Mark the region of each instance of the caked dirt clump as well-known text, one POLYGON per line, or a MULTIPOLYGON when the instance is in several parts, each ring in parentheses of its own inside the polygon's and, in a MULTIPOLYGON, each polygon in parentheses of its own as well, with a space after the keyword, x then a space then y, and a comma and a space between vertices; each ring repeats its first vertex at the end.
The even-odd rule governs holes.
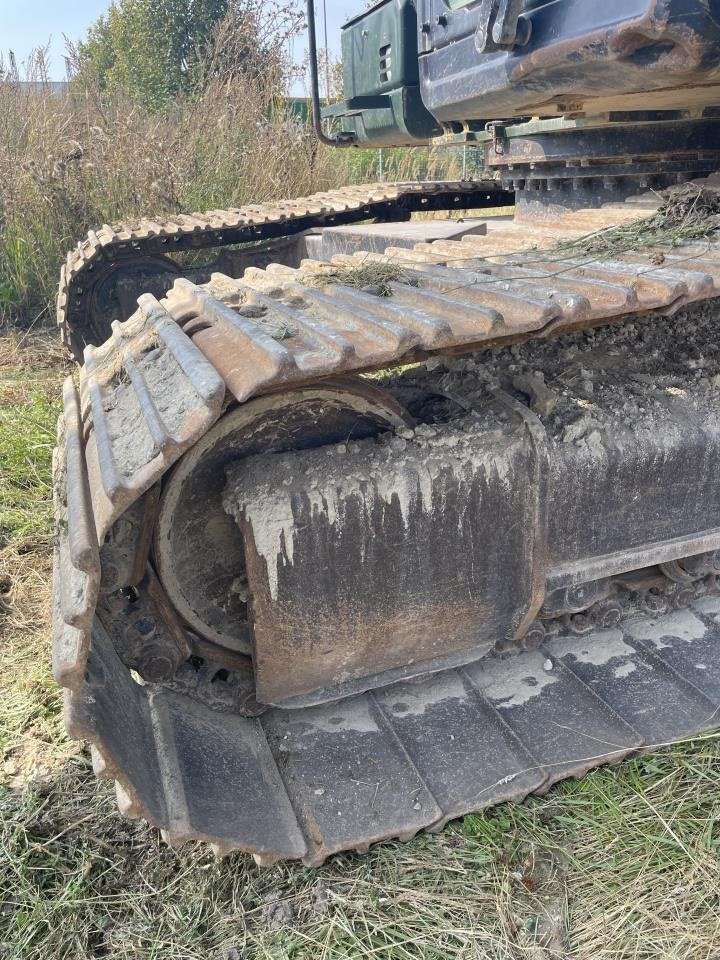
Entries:
POLYGON ((485 406, 493 388, 499 388, 527 404, 542 422, 550 438, 558 442, 575 442, 597 430, 630 427, 658 417, 675 403, 711 410, 720 408, 720 300, 708 300, 679 311, 672 318, 656 314, 629 318, 625 323, 586 330, 546 340, 535 340, 498 350, 488 350, 457 358, 435 358, 391 381, 401 389, 434 391, 455 403, 456 409, 485 406))

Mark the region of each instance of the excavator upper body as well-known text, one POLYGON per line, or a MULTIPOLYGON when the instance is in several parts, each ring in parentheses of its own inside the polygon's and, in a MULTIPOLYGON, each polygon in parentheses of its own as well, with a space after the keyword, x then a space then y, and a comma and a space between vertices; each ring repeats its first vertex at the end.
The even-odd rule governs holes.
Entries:
MULTIPOLYGON (((321 113, 314 69, 317 136, 340 148, 443 144, 482 152, 483 176, 472 181, 368 184, 266 205, 102 226, 69 253, 59 281, 58 319, 64 341, 83 366, 66 382, 54 464, 57 531, 53 604, 53 662, 71 735, 90 742, 96 773, 115 780, 121 810, 157 825, 169 841, 204 840, 221 853, 242 849, 264 864, 291 857, 316 865, 335 852, 434 829, 467 812, 546 791, 559 780, 716 727, 720 716, 720 239, 720 4, 708 0, 383 0, 348 22, 343 32, 344 100, 321 113), (187 267, 184 251, 218 250, 211 266, 187 267)), ((315 60, 313 5, 310 1, 311 62, 315 60)))

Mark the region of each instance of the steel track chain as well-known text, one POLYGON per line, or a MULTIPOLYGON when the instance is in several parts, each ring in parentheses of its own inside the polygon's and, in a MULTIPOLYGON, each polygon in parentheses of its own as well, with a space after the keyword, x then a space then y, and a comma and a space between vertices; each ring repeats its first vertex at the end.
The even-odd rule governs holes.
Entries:
POLYGON ((278 238, 325 226, 353 223, 368 219, 400 217, 414 211, 463 209, 498 205, 507 195, 498 180, 477 181, 443 181, 376 183, 319 193, 307 197, 264 204, 155 219, 145 218, 89 230, 87 237, 68 253, 61 269, 57 299, 57 322, 63 344, 81 361, 85 342, 99 343, 88 318, 99 309, 93 301, 94 290, 104 267, 126 260, 138 263, 175 253, 278 238))

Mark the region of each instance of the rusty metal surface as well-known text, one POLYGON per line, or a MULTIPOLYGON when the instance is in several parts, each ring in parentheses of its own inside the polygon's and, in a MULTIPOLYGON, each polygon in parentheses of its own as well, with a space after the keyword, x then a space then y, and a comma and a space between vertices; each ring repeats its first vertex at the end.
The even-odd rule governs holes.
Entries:
MULTIPOLYGON (((512 202, 512 195, 506 193, 498 182, 489 179, 480 181, 444 182, 379 183, 348 187, 303 198, 190 215, 180 215, 159 220, 144 219, 88 231, 88 237, 68 253, 61 270, 57 299, 57 321, 63 342, 81 361, 85 344, 104 342, 111 322, 104 315, 101 289, 117 275, 123 274, 117 294, 123 301, 122 278, 139 278, 143 292, 153 292, 159 283, 163 290, 182 269, 167 255, 176 252, 280 238, 320 226, 356 222, 377 217, 401 219, 403 212, 415 209, 462 209, 469 205, 476 207, 512 202)), ((228 254, 230 261, 241 255, 228 254)))
POLYGON ((88 347, 80 378, 83 421, 86 429, 85 450, 97 541, 101 542, 115 519, 157 481, 178 458, 203 435, 220 414, 225 393, 225 383, 163 307, 149 295, 140 299, 139 310, 127 324, 114 326, 112 339, 100 348, 88 347))
MULTIPOLYGON (((372 254, 253 272, 241 282, 218 276, 202 288, 180 280, 166 301, 143 297, 138 312, 101 348, 87 350, 79 397, 68 380, 55 469, 58 525, 53 620, 53 664, 57 680, 66 690, 66 717, 72 736, 91 741, 97 774, 116 779, 121 811, 157 824, 171 840, 200 839, 215 844, 219 852, 244 849, 263 863, 293 857, 315 865, 337 850, 366 848, 370 842, 439 827, 453 816, 545 788, 560 776, 578 776, 597 764, 618 760, 645 746, 695 734, 717 724, 720 678, 717 669, 696 670, 720 639, 712 596, 694 604, 691 637, 672 622, 634 621, 600 633, 590 654, 588 638, 560 636, 534 656, 446 670, 422 681, 405 682, 329 704, 250 717, 220 713, 177 692, 134 681, 94 612, 100 578, 98 551, 114 521, 140 500, 219 419, 225 405, 337 373, 377 368, 423 356, 559 331, 652 310, 670 311, 720 293, 720 247, 714 242, 675 248, 660 265, 651 250, 597 262, 541 260, 537 251, 521 254, 533 239, 524 225, 493 224, 486 235, 391 252, 385 257, 402 268, 387 297, 337 284, 306 286, 307 276, 335 267, 368 264, 372 254)), ((550 246, 558 235, 538 228, 537 243, 550 246)), ((572 582, 573 557, 566 557, 565 582, 572 582)))
MULTIPOLYGON (((437 428, 422 424, 389 440, 238 459, 227 468, 222 503, 237 522, 245 550, 248 590, 253 599, 253 652, 259 701, 292 708, 332 700, 402 679, 477 660, 490 650, 532 646, 537 641, 525 633, 545 598, 563 588, 544 608, 556 617, 581 600, 580 626, 611 625, 620 617, 617 586, 610 578, 667 560, 720 549, 720 498, 714 466, 720 456, 720 426, 715 397, 705 401, 701 387, 646 394, 645 414, 605 423, 595 394, 596 433, 591 445, 565 442, 550 418, 557 396, 543 420, 500 388, 474 394, 469 415, 437 428), (586 589, 594 579, 599 592, 595 598, 586 589)), ((655 350, 655 375, 662 381, 668 359, 655 350)), ((709 559, 695 556, 692 564, 710 574, 709 559)), ((687 346, 670 337, 681 356, 687 346)))
POLYGON ((79 400, 72 378, 66 378, 63 389, 64 412, 58 423, 58 446, 53 457, 53 491, 56 530, 54 556, 53 589, 53 670, 56 680, 63 686, 73 688, 81 683, 100 582, 100 563, 83 442, 79 400))
POLYGON ((249 401, 226 414, 183 459, 165 484, 154 539, 154 560, 170 599, 184 619, 198 633, 220 647, 250 653, 250 642, 247 604, 238 588, 246 570, 243 546, 235 524, 223 508, 222 495, 227 467, 240 459, 282 451, 342 442, 409 425, 407 414, 389 393, 358 377, 340 380, 325 379, 314 385, 249 401))
POLYGON ((486 41, 488 1, 452 10, 441 0, 423 0, 420 6, 424 55, 420 57, 421 89, 424 104, 440 123, 519 116, 549 116, 585 111, 592 115, 608 110, 647 110, 718 103, 718 24, 715 10, 707 0, 625 0, 621 3, 603 5, 538 2, 524 5, 519 42, 502 47, 494 36, 486 41), (483 47, 486 55, 478 57, 477 48, 483 47))
MULTIPOLYGON (((331 264, 308 261, 299 270, 277 267, 262 271, 250 269, 241 282, 217 274, 209 284, 198 286, 180 278, 162 305, 146 297, 143 308, 153 317, 164 310, 190 333, 193 343, 221 375, 228 388, 238 400, 332 374, 370 369, 446 350, 479 346, 487 342, 555 332, 643 311, 672 309, 717 294, 720 260, 715 244, 709 244, 705 252, 675 250, 673 265, 640 264, 622 259, 573 258, 558 262, 520 254, 528 233, 520 225, 489 232, 488 238, 466 237, 463 241, 420 244, 413 251, 389 249, 386 255, 361 253, 333 258, 331 264), (337 283, 306 285, 308 275, 326 272, 336 266, 362 266, 371 260, 395 262, 401 269, 399 280, 390 283, 391 297, 337 283), (513 242, 516 251, 505 252, 513 242)), ((142 333, 142 321, 136 316, 132 321, 139 337, 142 333)))
MULTIPOLYGON (((159 480, 179 457, 205 434, 222 412, 226 389, 239 401, 338 374, 371 370, 441 353, 553 334, 650 310, 672 312, 689 303, 720 294, 720 247, 714 242, 675 248, 659 266, 652 250, 612 259, 549 259, 539 251, 527 251, 528 240, 542 247, 557 242, 559 232, 502 222, 490 225, 487 236, 417 245, 416 249, 338 256, 329 264, 309 260, 298 270, 282 267, 249 271, 241 282, 217 274, 208 285, 196 286, 181 278, 163 303, 148 295, 141 298, 139 310, 127 323, 114 326, 113 338, 101 348, 88 347, 81 377, 82 417, 92 513, 99 543, 115 520, 159 480), (399 269, 399 279, 389 283, 390 297, 334 282, 318 282, 317 275, 335 268, 366 267, 372 261, 390 262, 399 269)), ((597 216, 589 218, 597 230, 597 216)))
POLYGON ((547 473, 543 448, 537 448, 522 416, 509 416, 501 427, 496 420, 499 410, 480 418, 446 433, 436 447, 397 440, 401 447, 360 444, 329 459, 327 448, 237 460, 226 470, 224 509, 235 517, 243 536, 253 613, 253 652, 258 699, 263 703, 296 707, 344 696, 477 659, 493 649, 498 637, 514 637, 536 614, 542 599, 544 556, 542 513, 547 473))
MULTIPOLYGON (((644 263, 622 258, 568 257, 560 261, 527 253, 528 227, 512 224, 488 230, 488 236, 418 245, 412 250, 390 248, 385 255, 366 253, 335 257, 330 264, 307 260, 299 270, 277 266, 264 271, 250 269, 241 282, 218 276, 201 288, 180 279, 167 297, 167 308, 180 324, 193 323, 193 341, 222 374, 229 388, 240 401, 255 393, 333 373, 363 370, 447 350, 568 329, 579 323, 590 324, 648 310, 674 310, 687 303, 717 295, 720 276, 720 257, 714 243, 704 251, 675 249, 672 263, 656 265, 648 253, 644 263), (395 263, 399 269, 398 280, 389 282, 390 296, 376 296, 371 286, 361 289, 316 279, 336 267, 362 267, 373 261, 395 263)), ((543 234, 549 245, 559 237, 548 229, 543 234)))

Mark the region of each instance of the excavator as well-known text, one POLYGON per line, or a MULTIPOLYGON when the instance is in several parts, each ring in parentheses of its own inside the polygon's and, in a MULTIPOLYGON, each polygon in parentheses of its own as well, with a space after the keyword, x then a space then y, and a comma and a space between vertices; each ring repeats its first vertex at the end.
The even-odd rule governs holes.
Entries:
POLYGON ((377 183, 258 206, 103 226, 77 245, 62 268, 58 298, 60 334, 82 367, 66 382, 54 461, 55 535, 52 660, 71 737, 89 742, 96 776, 114 780, 121 813, 158 826, 167 842, 206 841, 220 855, 243 850, 263 865, 294 858, 314 867, 334 853, 440 830, 452 818, 547 791, 557 782, 720 726, 720 241, 720 3, 709 0, 379 0, 342 28, 343 102, 321 107, 313 0, 308 11, 315 135, 336 149, 468 145, 483 154, 482 177, 462 182, 377 183), (183 252, 200 250, 206 265, 187 267, 183 252))

